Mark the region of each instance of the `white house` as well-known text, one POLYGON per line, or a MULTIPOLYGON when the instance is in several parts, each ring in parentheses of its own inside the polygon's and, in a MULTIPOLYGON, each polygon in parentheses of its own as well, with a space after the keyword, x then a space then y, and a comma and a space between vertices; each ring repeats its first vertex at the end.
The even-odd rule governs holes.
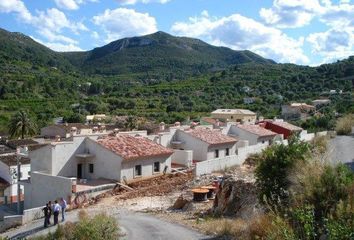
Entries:
POLYGON ((80 191, 79 187, 81 183, 86 184, 92 182, 110 183, 114 181, 129 180, 151 176, 170 171, 172 150, 164 147, 142 136, 135 137, 127 134, 119 135, 114 136, 109 136, 73 137, 73 141, 67 142, 53 142, 31 151, 29 155, 31 159, 31 177, 25 186, 25 209, 44 205, 49 200, 53 200, 61 197, 70 198, 76 192, 80 191))
POLYGON ((257 114, 247 109, 217 109, 211 113, 212 118, 219 119, 223 119, 228 121, 235 122, 245 123, 254 124, 256 120, 257 114))
POLYGON ((217 158, 233 155, 235 155, 236 151, 236 145, 237 139, 229 136, 224 135, 220 130, 214 130, 203 128, 196 128, 183 131, 178 129, 175 133, 171 142, 171 146, 176 149, 185 150, 193 150, 193 161, 202 161, 217 158))
MULTIPOLYGON (((17 164, 17 156, 13 153, 7 154, 0 155, 0 183, 1 181, 0 188, 0 203, 7 204, 13 203, 17 202, 17 181, 18 177, 17 164)), ((20 180, 24 180, 28 179, 30 172, 30 159, 27 157, 21 156, 19 157, 20 169, 20 180)), ((21 185, 21 201, 23 198, 24 189, 21 185)))
POLYGON ((267 144, 267 145, 271 144, 274 138, 276 137, 277 133, 275 133, 258 125, 251 125, 235 124, 237 125, 231 125, 228 131, 228 135, 236 137, 243 140, 247 140, 249 144, 250 145, 254 145, 262 143, 263 144, 267 144))

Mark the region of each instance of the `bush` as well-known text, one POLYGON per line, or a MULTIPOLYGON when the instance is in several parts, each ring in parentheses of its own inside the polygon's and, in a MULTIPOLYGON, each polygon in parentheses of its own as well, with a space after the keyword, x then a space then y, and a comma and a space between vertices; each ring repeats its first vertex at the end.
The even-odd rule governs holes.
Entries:
POLYGON ((305 156, 309 151, 309 147, 307 143, 302 142, 297 138, 291 138, 288 147, 282 144, 278 145, 273 145, 265 150, 263 152, 259 157, 257 166, 255 171, 256 183, 259 188, 259 198, 262 203, 269 204, 271 208, 287 205, 286 203, 289 195, 288 190, 290 183, 288 176, 289 171, 294 167, 296 162, 305 160, 305 156))
POLYGON ((341 118, 339 118, 336 124, 335 131, 340 135, 350 135, 352 131, 352 127, 354 126, 354 116, 352 115, 348 115, 341 118))
POLYGON ((74 223, 68 222, 63 225, 59 225, 54 233, 50 233, 46 236, 37 237, 31 239, 36 240, 54 240, 58 239, 65 240, 84 240, 88 239, 93 240, 102 240, 100 239, 109 240, 114 240, 119 239, 119 230, 117 222, 115 218, 107 215, 103 213, 98 214, 92 217, 88 217, 85 212, 79 212, 79 223, 74 223))

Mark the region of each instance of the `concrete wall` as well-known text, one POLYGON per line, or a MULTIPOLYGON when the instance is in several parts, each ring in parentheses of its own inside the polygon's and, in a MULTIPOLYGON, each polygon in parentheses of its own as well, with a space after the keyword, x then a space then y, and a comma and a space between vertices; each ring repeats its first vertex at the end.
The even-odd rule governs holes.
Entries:
POLYGON ((304 129, 300 134, 300 140, 307 142, 312 141, 315 136, 315 133, 307 133, 306 129, 305 131, 304 129))
POLYGON ((63 177, 57 176, 53 176, 48 174, 36 172, 32 172, 30 182, 25 185, 25 209, 37 207, 45 205, 49 200, 54 201, 54 200, 62 197, 67 198, 72 195, 72 184, 71 179, 63 177))
POLYGON ((187 150, 192 150, 193 152, 193 160, 199 161, 203 161, 208 159, 208 154, 207 156, 209 144, 206 143, 197 138, 194 137, 180 130, 177 130, 173 139, 173 141, 181 141, 182 143, 180 147, 180 149, 187 150))
POLYGON ((232 156, 208 160, 196 163, 195 167, 194 172, 196 176, 199 176, 203 174, 209 174, 213 172, 214 171, 220 171, 225 169, 225 168, 237 165, 241 165, 247 158, 250 154, 259 153, 263 151, 267 146, 266 144, 258 144, 256 145, 248 146, 241 148, 238 149, 238 155, 234 155, 232 156))
POLYGON ((38 207, 24 210, 23 212, 22 219, 22 223, 25 224, 37 219, 43 218, 44 216, 44 214, 42 210, 44 208, 44 204, 43 206, 38 207))
POLYGON ((171 162, 177 164, 183 165, 187 167, 189 167, 192 165, 193 155, 193 151, 191 150, 174 150, 174 152, 171 157, 171 162))
POLYGON ((10 183, 12 183, 13 180, 10 174, 10 167, 1 161, 0 162, 0 176, 5 180, 10 183))
POLYGON ((33 151, 29 151, 29 157, 31 160, 31 171, 44 171, 51 172, 52 166, 52 150, 53 146, 49 144, 33 151))
POLYGON ((127 180, 131 180, 136 178, 153 176, 154 174, 161 174, 166 166, 167 166, 167 172, 171 172, 171 159, 170 155, 169 157, 159 156, 161 157, 151 157, 146 159, 136 160, 130 160, 124 161, 122 162, 121 177, 123 180, 124 176, 127 180), (137 165, 141 165, 142 167, 142 175, 138 177, 135 176, 135 166, 137 165), (160 171, 159 173, 155 173, 153 170, 153 166, 154 162, 160 162, 160 171))
POLYGON ((116 154, 109 150, 105 148, 93 140, 88 138, 85 140, 86 148, 90 153, 94 155, 94 157, 82 161, 83 163, 83 170, 84 178, 91 179, 95 179, 102 178, 111 179, 119 181, 121 178, 120 173, 121 175, 121 168, 122 158, 116 154), (94 173, 89 173, 89 164, 94 164, 94 173))
POLYGON ((258 135, 251 133, 243 129, 239 128, 235 125, 234 125, 230 127, 228 134, 237 136, 239 139, 246 140, 249 142, 249 145, 254 145, 262 141, 268 141, 274 137, 264 137, 260 139, 258 135))
POLYGON ((316 138, 318 136, 327 136, 328 135, 328 131, 324 131, 320 132, 316 132, 315 134, 316 138))

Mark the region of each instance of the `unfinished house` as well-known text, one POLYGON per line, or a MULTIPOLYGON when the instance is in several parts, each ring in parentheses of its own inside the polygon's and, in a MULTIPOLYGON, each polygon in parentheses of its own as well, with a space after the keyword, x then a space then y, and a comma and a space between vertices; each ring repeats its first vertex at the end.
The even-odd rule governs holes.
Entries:
POLYGON ((217 109, 211 113, 212 118, 233 122, 245 123, 254 124, 256 121, 256 113, 246 109, 217 109))
POLYGON ((175 133, 171 141, 171 147, 175 149, 186 150, 193 150, 193 161, 201 161, 224 157, 236 154, 236 147, 237 139, 229 136, 223 135, 220 130, 214 130, 203 128, 195 128, 197 129, 182 130, 178 129, 175 133))
MULTIPOLYGON (((20 168, 20 173, 18 173, 17 168, 17 156, 14 154, 0 155, 0 204, 9 204, 17 202, 17 185, 18 175, 20 178, 20 180, 25 180, 29 178, 30 172, 30 158, 22 156, 18 156, 19 160, 20 168)), ((21 185, 21 200, 23 200, 24 189, 21 185)))
POLYGON ((268 145, 272 144, 273 141, 277 135, 277 133, 271 131, 259 125, 251 125, 235 124, 230 127, 228 133, 229 136, 233 136, 239 138, 237 139, 247 140, 249 145, 264 144, 268 145))
POLYGON ((121 135, 101 137, 73 137, 73 140, 69 142, 53 142, 30 151, 29 155, 31 159, 31 178, 25 185, 25 209, 44 205, 47 201, 56 199, 61 197, 68 198, 80 192, 89 190, 93 191, 105 185, 121 180, 128 181, 139 178, 148 177, 170 171, 171 165, 171 156, 173 151, 149 140, 144 137, 135 137, 127 134, 121 135))
POLYGON ((305 103, 293 103, 289 105, 282 105, 282 111, 281 116, 286 120, 304 120, 311 116, 315 111, 315 107, 311 105, 309 105, 305 103))

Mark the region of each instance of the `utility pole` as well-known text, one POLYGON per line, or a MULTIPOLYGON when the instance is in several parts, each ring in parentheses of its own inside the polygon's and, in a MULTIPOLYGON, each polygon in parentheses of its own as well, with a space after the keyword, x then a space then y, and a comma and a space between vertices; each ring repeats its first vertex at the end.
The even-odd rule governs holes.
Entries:
POLYGON ((17 168, 17 214, 19 215, 21 211, 21 206, 20 208, 21 200, 21 195, 20 180, 21 176, 20 157, 20 148, 17 148, 16 151, 17 168))

